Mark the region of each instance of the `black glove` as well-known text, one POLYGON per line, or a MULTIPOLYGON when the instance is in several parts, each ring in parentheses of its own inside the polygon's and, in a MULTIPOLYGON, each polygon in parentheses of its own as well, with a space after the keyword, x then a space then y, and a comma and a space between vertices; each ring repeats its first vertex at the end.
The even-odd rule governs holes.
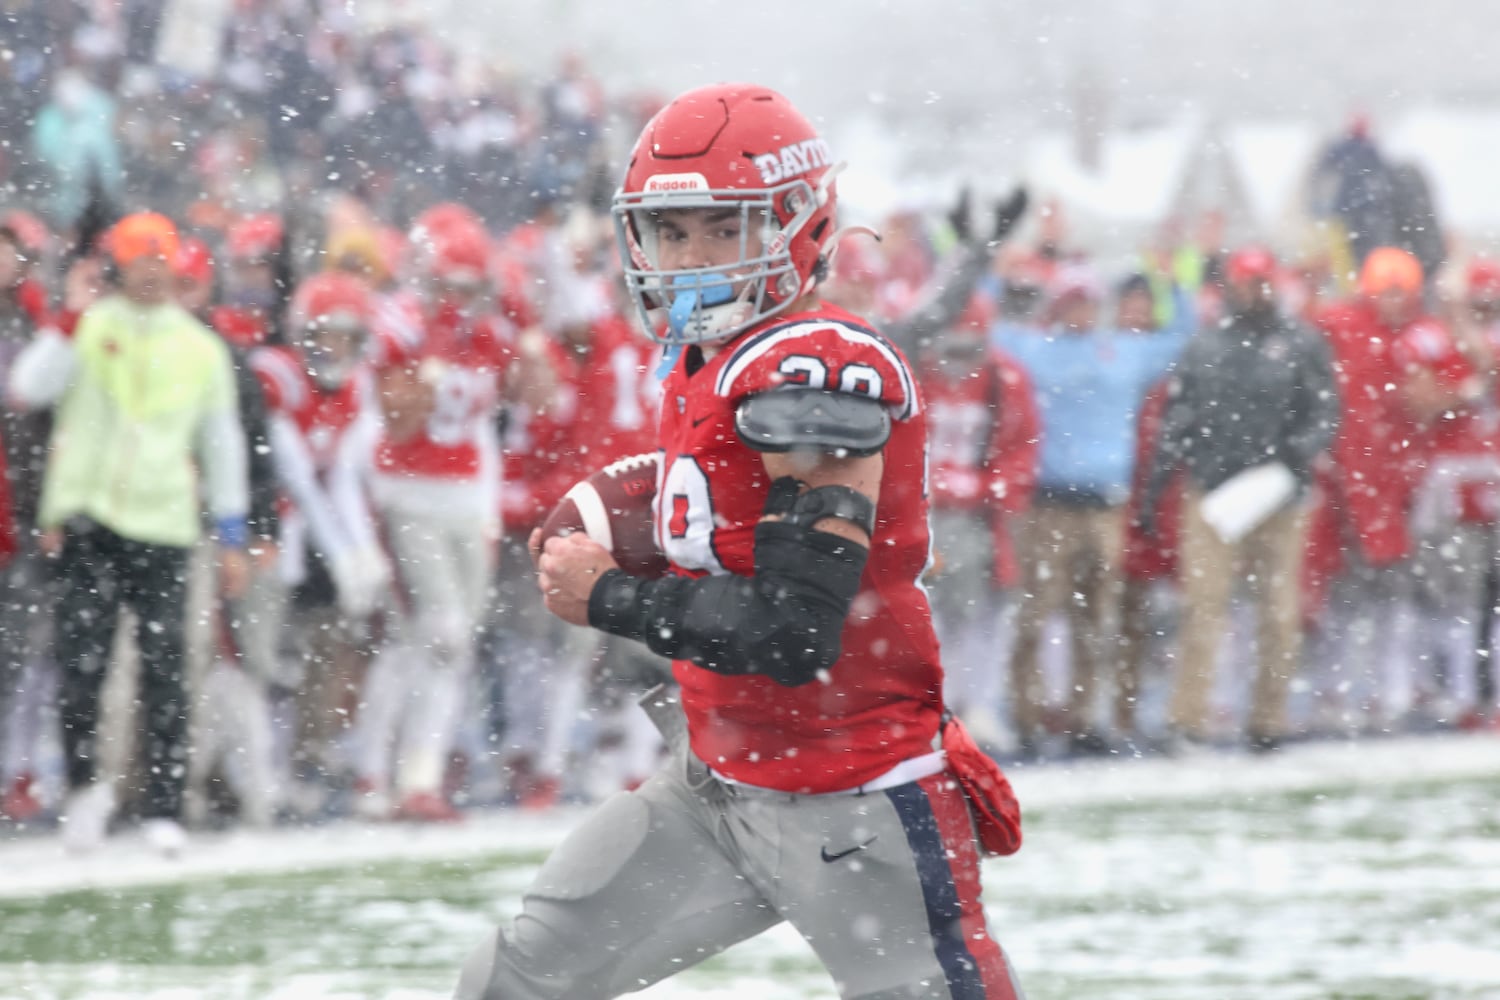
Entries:
MULTIPOLYGON (((989 242, 992 247, 1004 241, 1025 213, 1029 203, 1029 194, 1023 186, 1017 186, 1007 199, 997 204, 995 208, 994 224, 989 242)), ((967 189, 961 202, 967 214, 967 189)))
POLYGON ((947 219, 957 240, 962 243, 968 243, 972 237, 971 214, 971 189, 966 185, 961 189, 957 202, 947 215, 947 219))

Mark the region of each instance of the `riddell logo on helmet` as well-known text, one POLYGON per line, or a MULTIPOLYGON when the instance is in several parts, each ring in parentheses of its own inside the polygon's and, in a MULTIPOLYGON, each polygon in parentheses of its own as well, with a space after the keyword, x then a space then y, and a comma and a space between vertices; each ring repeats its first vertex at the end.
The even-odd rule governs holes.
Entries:
POLYGON ((659 174, 649 177, 644 186, 644 193, 662 193, 684 191, 709 191, 709 185, 705 177, 700 173, 659 174))
POLYGON ((784 146, 777 152, 756 156, 753 161, 766 184, 774 184, 797 177, 814 169, 828 166, 831 162, 831 154, 825 140, 814 138, 784 146))

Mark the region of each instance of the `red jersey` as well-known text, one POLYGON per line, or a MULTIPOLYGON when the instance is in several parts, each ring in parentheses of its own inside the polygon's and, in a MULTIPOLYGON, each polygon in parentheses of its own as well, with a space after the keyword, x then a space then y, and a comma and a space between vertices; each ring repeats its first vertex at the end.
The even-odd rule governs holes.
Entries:
POLYGON ((743 334, 693 371, 689 366, 699 352, 686 350, 664 383, 659 440, 663 454, 655 511, 658 539, 675 572, 694 576, 729 573, 752 576, 754 535, 770 486, 761 455, 742 443, 735 430, 735 409, 746 397, 785 385, 807 385, 880 399, 894 419, 885 450, 876 526, 861 588, 842 631, 842 653, 823 679, 798 687, 786 688, 763 675, 727 676, 681 661, 674 662, 694 752, 713 769, 734 780, 790 792, 813 793, 847 789, 872 780, 903 761, 932 752, 942 707, 942 671, 928 601, 918 582, 929 560, 926 484, 926 429, 915 381, 901 353, 850 313, 829 305, 773 319, 743 334))
POLYGON ((339 388, 325 390, 310 377, 297 353, 287 347, 262 348, 250 354, 250 365, 261 385, 268 409, 268 427, 279 479, 286 498, 281 525, 282 572, 289 583, 305 580, 309 547, 333 560, 378 547, 378 534, 368 500, 368 474, 380 430, 369 369, 361 368, 339 388))
POLYGON ((500 398, 502 380, 513 359, 510 330, 499 317, 466 315, 445 306, 426 314, 410 296, 383 301, 377 323, 376 367, 411 367, 432 384, 435 398, 433 410, 422 430, 400 441, 382 440, 375 467, 386 476, 472 483, 487 475, 499 476, 498 452, 493 425, 500 398))
POLYGON ((316 467, 323 471, 331 467, 344 434, 373 403, 372 391, 367 372, 360 372, 334 391, 325 390, 310 377, 297 353, 287 347, 268 347, 251 352, 248 362, 260 383, 268 412, 286 415, 297 428, 316 467))
POLYGON ((244 307, 218 305, 210 309, 209 324, 228 344, 244 349, 256 347, 265 343, 269 335, 269 324, 264 310, 244 307))
POLYGON ((940 509, 983 510, 990 515, 995 555, 994 578, 1001 587, 1015 585, 1020 575, 1008 520, 1028 507, 1034 489, 1040 431, 1035 395, 1029 376, 1012 358, 996 350, 972 370, 956 378, 937 363, 924 366, 922 384, 926 402, 933 506, 940 509))
MULTIPOLYGON (((1487 523, 1496 520, 1500 466, 1497 462, 1497 413, 1490 401, 1478 401, 1448 410, 1420 426, 1416 448, 1419 458, 1417 507, 1438 499, 1428 495, 1433 489, 1445 494, 1438 502, 1446 514, 1471 523, 1487 523)), ((1477 372, 1446 325, 1428 319, 1410 325, 1394 345, 1395 358, 1404 371, 1421 370, 1429 371, 1444 388, 1452 390, 1477 377, 1477 372)), ((1438 511, 1426 510, 1421 515, 1430 518, 1438 511)))
POLYGON ((614 313, 592 324, 589 350, 580 360, 575 450, 581 475, 586 475, 620 458, 655 450, 662 386, 655 372, 661 349, 638 334, 630 321, 614 313))
POLYGON ((593 468, 580 472, 573 453, 579 406, 580 383, 578 367, 562 347, 550 338, 545 346, 556 387, 546 411, 536 412, 520 400, 506 405, 502 442, 503 475, 500 516, 505 532, 525 536, 544 519, 571 486, 593 468))

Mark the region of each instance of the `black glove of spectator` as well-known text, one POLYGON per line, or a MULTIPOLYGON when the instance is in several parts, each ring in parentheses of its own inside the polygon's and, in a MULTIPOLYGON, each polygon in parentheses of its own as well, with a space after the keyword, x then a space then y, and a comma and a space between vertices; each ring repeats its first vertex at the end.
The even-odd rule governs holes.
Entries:
MULTIPOLYGON (((1025 213, 1029 203, 1029 196, 1025 187, 1017 186, 1008 198, 996 205, 993 229, 988 243, 993 246, 1004 241, 1025 213)), ((966 188, 960 203, 967 218, 967 201, 968 193, 966 188)))

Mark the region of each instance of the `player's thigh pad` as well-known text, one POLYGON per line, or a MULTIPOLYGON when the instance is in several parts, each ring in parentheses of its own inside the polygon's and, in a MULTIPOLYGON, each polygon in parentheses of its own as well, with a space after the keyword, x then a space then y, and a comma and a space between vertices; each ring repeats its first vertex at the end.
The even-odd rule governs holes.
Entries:
POLYGON ((457 996, 463 1000, 578 1000, 619 996, 671 975, 771 926, 781 919, 743 876, 714 833, 720 815, 696 797, 683 780, 681 755, 635 792, 616 794, 566 839, 542 866, 509 933, 487 941, 466 968, 457 996))

